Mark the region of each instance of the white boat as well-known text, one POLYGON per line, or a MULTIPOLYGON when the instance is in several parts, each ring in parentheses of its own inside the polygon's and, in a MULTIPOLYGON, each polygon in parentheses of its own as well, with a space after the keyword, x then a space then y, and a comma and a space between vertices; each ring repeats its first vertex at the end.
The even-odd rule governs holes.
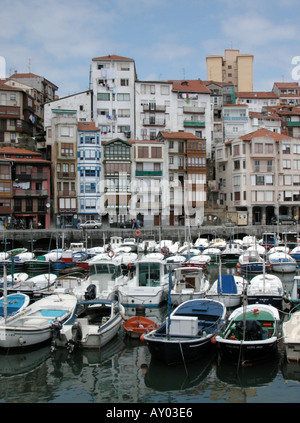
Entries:
POLYGON ((241 245, 243 249, 246 249, 251 246, 256 244, 257 242, 256 236, 247 235, 242 238, 242 242, 241 245))
POLYGON ((141 305, 148 307, 155 308, 160 306, 166 301, 169 288, 169 280, 168 267, 166 261, 160 257, 149 257, 153 255, 151 254, 144 256, 136 262, 136 267, 135 274, 121 285, 118 286, 117 293, 119 302, 126 307, 130 306, 135 307, 141 305))
POLYGON ((50 340, 52 336, 52 325, 55 321, 56 324, 63 323, 71 316, 74 311, 77 301, 73 295, 65 294, 57 295, 53 294, 36 301, 23 310, 23 312, 15 316, 8 317, 5 323, 0 323, 0 348, 9 349, 30 347, 38 345, 50 340))
POLYGON ((228 263, 234 262, 236 263, 238 261, 239 257, 243 252, 243 250, 240 246, 240 245, 233 242, 229 242, 231 243, 227 243, 225 248, 221 251, 221 255, 220 256, 223 263, 227 262, 228 263))
POLYGON ((209 248, 219 248, 217 249, 223 250, 226 246, 226 240, 221 238, 216 238, 209 242, 209 248))
POLYGON ((193 266, 198 267, 204 269, 206 269, 209 264, 211 261, 211 257, 208 255, 202 254, 198 254, 200 255, 196 255, 188 259, 184 265, 192 267, 190 266, 193 266))
POLYGON ((151 252, 155 252, 156 250, 157 244, 155 240, 151 239, 146 239, 144 240, 138 244, 138 252, 144 253, 151 252))
MULTIPOLYGON (((128 275, 123 275, 121 260, 117 261, 112 258, 102 258, 100 253, 89 261, 89 274, 88 278, 82 278, 77 282, 80 282, 71 289, 73 293, 80 302, 86 299, 94 299, 98 298, 113 299, 117 299, 116 292, 119 284, 123 283, 128 279, 128 275)), ((71 292, 67 287, 65 292, 71 292)))
POLYGON ((298 262, 300 262, 300 246, 298 245, 296 246, 291 250, 289 254, 293 258, 298 262))
POLYGON ((119 302, 103 299, 97 299, 78 302, 70 319, 61 326, 56 325, 56 333, 53 338, 52 347, 52 351, 55 347, 62 347, 67 348, 70 353, 76 348, 96 348, 98 349, 103 347, 116 336, 122 324, 125 317, 125 309, 119 302))
POLYGON ((54 283, 57 277, 57 274, 48 273, 44 273, 24 280, 22 279, 14 280, 12 284, 7 287, 8 293, 21 292, 25 293, 31 296, 35 294, 42 293, 42 291, 49 289, 54 283))
POLYGON ((264 268, 270 269, 270 267, 269 263, 265 263, 265 260, 259 254, 257 250, 245 250, 239 257, 237 265, 238 270, 239 270, 244 273, 262 273, 264 270, 264 268))
POLYGON ((168 256, 166 259, 166 262, 171 268, 173 270, 177 268, 183 266, 181 265, 187 261, 187 260, 185 256, 177 254, 177 255, 168 256))
POLYGON ((230 274, 222 274, 220 273, 218 277, 214 282, 207 293, 206 297, 214 300, 222 302, 227 308, 236 307, 240 305, 242 301, 243 296, 247 286, 247 282, 244 277, 239 276, 230 274))
POLYGON ((268 259, 273 271, 275 272, 286 273, 291 273, 296 271, 298 267, 297 263, 295 259, 285 252, 278 251, 268 255, 268 259))
POLYGON ((263 246, 259 244, 255 244, 251 246, 250 246, 245 250, 250 251, 257 251, 260 256, 264 257, 266 253, 266 248, 263 246))
POLYGON ((202 251, 207 248, 209 247, 209 242, 207 238, 203 238, 199 237, 195 240, 194 244, 194 248, 197 248, 201 250, 202 251))
POLYGON ((171 304, 179 305, 183 302, 188 300, 200 298, 204 298, 210 286, 210 284, 208 280, 204 274, 202 269, 198 267, 180 267, 174 270, 174 283, 173 287, 170 292, 171 300, 171 304))
POLYGON ((219 261, 219 258, 221 254, 221 249, 213 247, 211 247, 204 249, 202 252, 203 255, 209 255, 211 258, 211 262, 215 262, 219 261))
POLYGON ((285 348, 285 352, 286 356, 288 362, 293 361, 300 362, 300 311, 295 311, 290 313, 287 320, 283 322, 282 326, 283 342, 285 348))
POLYGON ((276 275, 268 273, 263 272, 262 274, 257 275, 252 278, 248 284, 247 291, 247 296, 248 304, 253 304, 258 303, 265 304, 269 304, 277 308, 281 309, 282 305, 283 293, 283 285, 281 279, 276 275))

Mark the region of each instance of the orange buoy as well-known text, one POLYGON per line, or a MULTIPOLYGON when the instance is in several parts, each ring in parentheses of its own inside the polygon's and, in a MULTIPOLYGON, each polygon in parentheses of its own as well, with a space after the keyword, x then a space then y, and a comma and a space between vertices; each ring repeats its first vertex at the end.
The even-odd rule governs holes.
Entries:
POLYGON ((144 338, 145 334, 143 333, 140 337, 140 341, 143 342, 145 342, 144 338))
POLYGON ((216 338, 214 335, 211 339, 211 341, 214 345, 216 342, 216 338))
POLYGON ((136 230, 135 233, 135 234, 138 238, 141 234, 141 231, 140 230, 136 230))

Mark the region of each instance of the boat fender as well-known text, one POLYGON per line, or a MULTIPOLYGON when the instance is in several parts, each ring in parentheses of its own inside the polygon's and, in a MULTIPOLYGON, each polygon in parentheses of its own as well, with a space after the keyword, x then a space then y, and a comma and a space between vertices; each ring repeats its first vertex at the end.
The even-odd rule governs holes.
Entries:
POLYGON ((216 338, 214 335, 211 339, 211 343, 216 344, 216 338))
POLYGON ((140 341, 143 342, 145 342, 144 336, 145 338, 145 333, 143 333, 140 337, 140 341))
POLYGON ((86 300, 92 300, 96 298, 96 286, 94 284, 90 284, 87 288, 87 290, 86 290, 84 295, 86 300))

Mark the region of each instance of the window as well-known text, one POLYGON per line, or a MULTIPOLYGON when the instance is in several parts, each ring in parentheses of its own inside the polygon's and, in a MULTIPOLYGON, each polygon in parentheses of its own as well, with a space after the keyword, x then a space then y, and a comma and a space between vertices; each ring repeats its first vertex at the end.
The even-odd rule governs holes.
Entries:
POLYGON ((265 144, 265 150, 266 154, 273 154, 273 144, 265 144))
POLYGON ((109 101, 110 99, 110 93, 97 93, 97 100, 100 101, 109 101))
POLYGON ((300 160, 293 160, 293 170, 300 170, 300 160))
POLYGON ((235 155, 239 155, 239 147, 241 146, 237 145, 234 145, 233 148, 233 153, 234 157, 235 155))
POLYGON ((151 157, 154 158, 162 158, 162 147, 151 147, 151 157))
POLYGON ((69 137, 73 136, 73 127, 67 126, 61 126, 61 131, 60 129, 61 136, 64 136, 69 137))
POLYGON ((300 154, 300 144, 294 144, 293 147, 293 153, 296 154, 300 154))
POLYGON ((169 89, 170 89, 169 85, 161 85, 160 89, 161 93, 161 95, 168 95, 169 93, 169 89))
POLYGON ((129 86, 129 79, 121 79, 120 81, 120 85, 123 86, 129 86))
POLYGON ((236 170, 240 169, 240 162, 241 161, 237 160, 233 162, 233 166, 234 170, 236 170))
POLYGON ((254 160, 254 168, 255 172, 259 172, 260 170, 260 161, 258 160, 254 160))
POLYGON ((282 146, 282 150, 283 154, 290 154, 291 152, 290 148, 290 144, 283 144, 282 146))
POLYGON ((283 159, 282 164, 283 169, 291 169, 291 160, 284 160, 283 159))
POLYGON ((261 143, 255 143, 254 148, 254 152, 257 153, 263 153, 263 144, 261 143))
POLYGON ((130 101, 130 94, 128 93, 118 93, 117 96, 117 100, 120 101, 130 101))
POLYGON ((118 109, 118 117, 130 117, 130 109, 118 109))
POLYGON ((147 158, 149 157, 148 148, 149 147, 145 147, 139 146, 138 149, 138 158, 147 158))

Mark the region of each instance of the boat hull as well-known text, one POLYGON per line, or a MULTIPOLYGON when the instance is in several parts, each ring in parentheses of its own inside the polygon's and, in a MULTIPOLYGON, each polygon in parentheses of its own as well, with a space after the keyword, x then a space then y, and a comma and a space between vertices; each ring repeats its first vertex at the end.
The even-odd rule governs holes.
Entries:
POLYGON ((281 309, 282 307, 282 296, 269 295, 265 295, 261 294, 263 295, 248 295, 247 298, 248 304, 262 304, 271 305, 277 309, 281 309))
POLYGON ((277 337, 273 337, 269 339, 262 341, 257 342, 255 341, 248 341, 243 343, 242 341, 226 340, 217 337, 218 348, 220 352, 231 359, 239 360, 241 356, 244 360, 251 361, 265 358, 272 354, 276 352, 277 348, 277 337))

